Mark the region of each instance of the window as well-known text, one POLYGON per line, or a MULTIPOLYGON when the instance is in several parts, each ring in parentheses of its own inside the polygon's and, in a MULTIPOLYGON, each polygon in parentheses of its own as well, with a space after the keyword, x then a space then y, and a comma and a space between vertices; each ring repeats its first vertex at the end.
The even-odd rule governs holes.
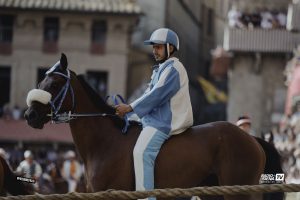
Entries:
POLYGON ((37 75, 37 84, 41 82, 45 77, 45 73, 46 73, 48 69, 46 68, 40 68, 42 67, 38 68, 37 75))
POLYGON ((13 33, 13 29, 14 17, 11 15, 0 15, 0 54, 11 54, 12 52, 12 47, 13 33))
POLYGON ((47 53, 56 53, 58 50, 58 45, 57 45, 59 37, 59 19, 56 17, 48 17, 44 19, 44 32, 43 34, 44 38, 44 42, 43 51, 47 53))
POLYGON ((1 93, 0 98, 0 107, 2 107, 7 103, 10 101, 10 90, 11 72, 11 68, 7 66, 4 67, 0 66, 0 89, 1 93))
POLYGON ((88 71, 86 75, 86 79, 87 81, 91 86, 96 91, 103 97, 106 97, 107 93, 107 88, 108 88, 107 84, 108 78, 108 74, 107 72, 95 71, 88 71))
POLYGON ((94 54, 102 54, 105 52, 105 48, 107 29, 107 25, 106 21, 102 20, 100 21, 94 21, 92 25, 91 36, 91 41, 92 39, 91 46, 91 53, 94 54))

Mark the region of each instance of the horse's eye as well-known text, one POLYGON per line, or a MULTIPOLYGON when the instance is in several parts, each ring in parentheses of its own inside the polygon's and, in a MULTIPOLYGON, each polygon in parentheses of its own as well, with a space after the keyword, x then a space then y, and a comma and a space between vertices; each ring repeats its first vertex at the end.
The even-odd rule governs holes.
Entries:
POLYGON ((37 86, 37 88, 40 88, 40 83, 38 83, 37 86))

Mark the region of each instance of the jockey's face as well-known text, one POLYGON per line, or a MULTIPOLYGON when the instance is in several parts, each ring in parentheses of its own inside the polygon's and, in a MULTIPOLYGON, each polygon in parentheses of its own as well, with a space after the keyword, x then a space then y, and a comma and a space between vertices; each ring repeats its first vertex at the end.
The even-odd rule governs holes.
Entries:
POLYGON ((156 61, 160 61, 164 59, 165 59, 165 45, 163 44, 154 44, 153 47, 153 54, 156 61))

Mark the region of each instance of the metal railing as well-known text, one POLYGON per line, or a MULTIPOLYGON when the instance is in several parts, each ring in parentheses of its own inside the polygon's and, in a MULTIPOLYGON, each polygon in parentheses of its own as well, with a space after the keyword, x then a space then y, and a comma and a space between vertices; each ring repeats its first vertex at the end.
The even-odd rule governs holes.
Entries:
POLYGON ((224 35, 224 48, 225 50, 245 52, 276 52, 281 53, 292 52, 297 46, 300 42, 300 33, 295 33, 288 31, 285 29, 268 29, 270 30, 262 29, 246 29, 234 28, 226 27, 224 35))

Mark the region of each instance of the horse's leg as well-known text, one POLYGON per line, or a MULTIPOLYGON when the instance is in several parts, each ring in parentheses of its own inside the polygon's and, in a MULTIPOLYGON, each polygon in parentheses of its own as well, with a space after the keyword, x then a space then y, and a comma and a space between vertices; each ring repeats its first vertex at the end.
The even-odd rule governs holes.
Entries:
MULTIPOLYGON (((222 185, 254 185, 259 183, 259 178, 261 173, 255 170, 251 170, 251 165, 248 165, 248 169, 246 165, 240 165, 241 168, 228 165, 227 167, 223 168, 221 173, 219 177, 221 186, 222 185)), ((229 196, 224 195, 224 199, 227 200, 259 200, 263 199, 261 194, 256 195, 254 194, 252 195, 227 195, 229 196)))
MULTIPOLYGON (((219 186, 219 184, 218 177, 214 174, 212 174, 208 176, 201 184, 201 186, 219 186)), ((200 196, 200 199, 203 200, 224 200, 223 196, 200 196)))
POLYGON ((5 190, 4 189, 4 169, 1 162, 0 163, 0 196, 5 196, 6 194, 5 190))
MULTIPOLYGON (((234 170, 232 172, 228 171, 228 173, 226 174, 222 174, 221 177, 221 185, 253 185, 258 184, 258 183, 255 173, 252 177, 248 176, 248 177, 244 175, 246 174, 240 175, 242 174, 237 173, 236 174, 234 170), (236 178, 231 178, 234 177, 236 178)), ((224 199, 227 200, 262 200, 262 195, 260 194, 254 194, 252 195, 224 195, 224 199)))

